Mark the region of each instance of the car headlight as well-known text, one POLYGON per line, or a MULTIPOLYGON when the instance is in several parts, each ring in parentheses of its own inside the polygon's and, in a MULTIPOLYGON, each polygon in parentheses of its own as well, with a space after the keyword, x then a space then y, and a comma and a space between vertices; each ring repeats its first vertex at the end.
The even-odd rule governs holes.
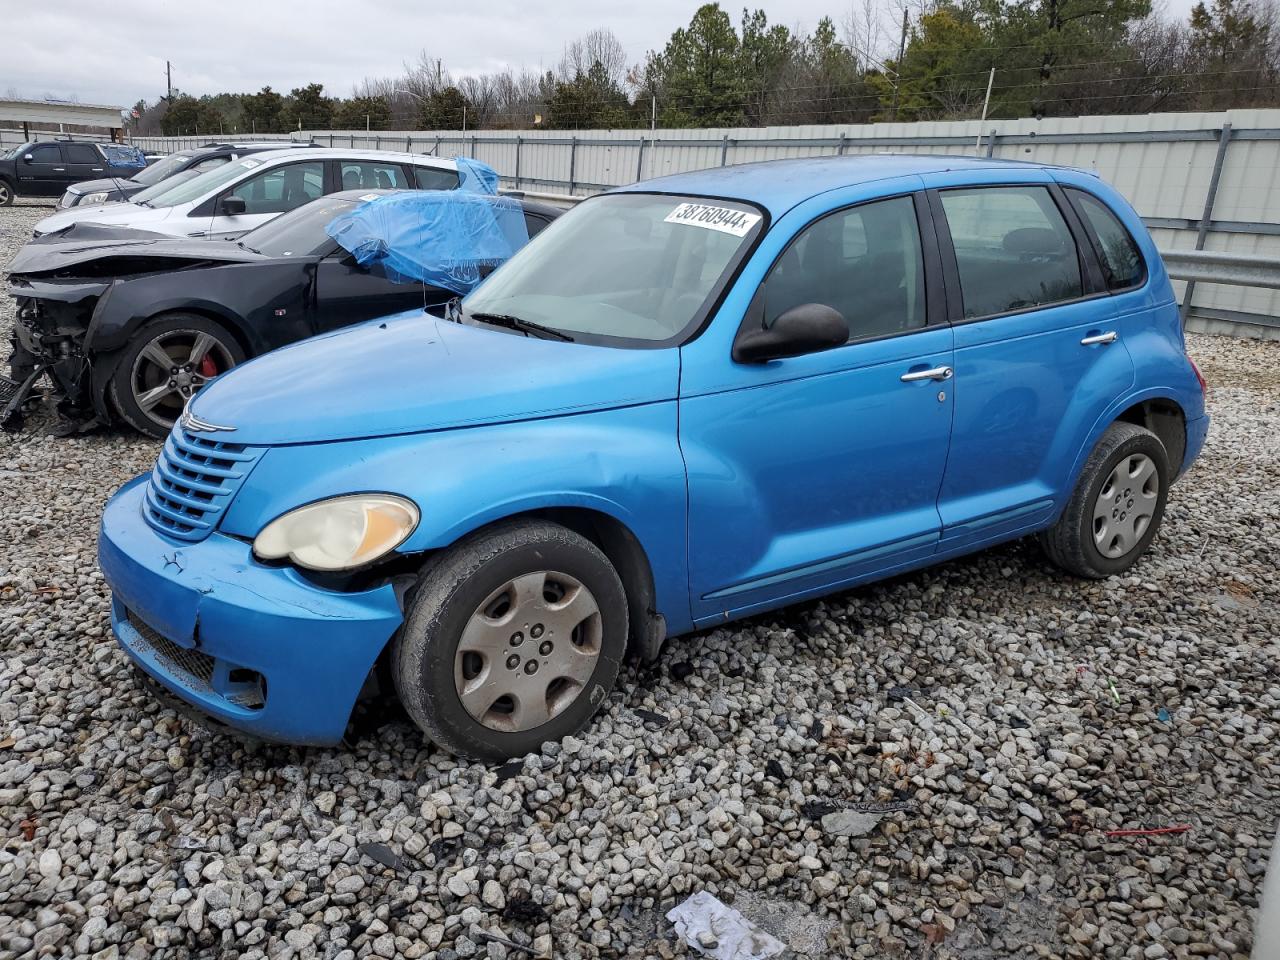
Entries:
POLYGON ((88 205, 105 203, 108 198, 108 192, 96 192, 83 195, 79 201, 79 205, 88 205))
POLYGON ((320 571, 334 571, 354 568, 373 562, 396 548, 413 532, 419 522, 419 510, 410 500, 390 494, 357 494, 338 497, 310 504, 288 512, 268 524, 254 540, 253 551, 261 559, 289 559, 300 566, 320 571))

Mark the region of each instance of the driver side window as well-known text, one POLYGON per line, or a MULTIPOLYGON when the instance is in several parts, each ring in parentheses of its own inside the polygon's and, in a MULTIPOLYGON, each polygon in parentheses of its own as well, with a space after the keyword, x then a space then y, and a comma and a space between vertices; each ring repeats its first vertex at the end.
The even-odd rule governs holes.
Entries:
POLYGON ((806 227, 792 242, 773 267, 764 284, 765 326, 769 326, 784 312, 801 304, 820 303, 838 310, 848 324, 850 341, 896 334, 926 326, 925 289, 921 241, 912 197, 898 197, 860 205, 827 215, 806 227))
POLYGON ((248 179, 231 190, 230 194, 244 199, 246 206, 245 214, 273 214, 287 212, 323 195, 323 162, 316 161, 290 164, 273 168, 248 179))

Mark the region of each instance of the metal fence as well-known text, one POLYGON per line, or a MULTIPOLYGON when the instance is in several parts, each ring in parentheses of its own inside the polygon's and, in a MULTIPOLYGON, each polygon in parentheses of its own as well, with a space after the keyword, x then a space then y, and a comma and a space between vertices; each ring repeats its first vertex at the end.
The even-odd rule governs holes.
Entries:
MULTIPOLYGON (((1280 258, 1280 109, 1207 113, 926 123, 645 131, 446 131, 372 132, 301 131, 291 137, 333 146, 472 156, 493 166, 510 188, 582 195, 661 175, 737 163, 794 157, 898 152, 984 156, 1064 165, 1092 170, 1123 192, 1143 217, 1162 251, 1205 250, 1234 255, 1280 258)), ((1176 284, 1191 329, 1226 329, 1239 334, 1280 338, 1280 291, 1207 281, 1199 275, 1176 284)), ((201 138, 139 138, 135 143, 148 148, 175 149, 209 141, 201 138)))

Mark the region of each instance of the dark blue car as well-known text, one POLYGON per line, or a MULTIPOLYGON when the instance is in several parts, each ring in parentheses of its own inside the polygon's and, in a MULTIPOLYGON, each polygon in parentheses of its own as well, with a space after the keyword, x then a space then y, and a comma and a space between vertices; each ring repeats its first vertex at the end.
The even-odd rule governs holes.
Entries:
POLYGON ((951 157, 879 156, 789 161, 707 170, 634 185, 581 203, 441 316, 412 311, 282 349, 236 368, 199 393, 172 432, 153 473, 122 488, 105 510, 100 547, 118 639, 139 667, 166 689, 227 726, 297 744, 336 742, 370 676, 390 677, 409 713, 432 739, 456 754, 517 756, 582 727, 609 693, 624 654, 655 658, 664 639, 1034 534, 1060 568, 1095 579, 1126 571, 1152 544, 1172 485, 1199 454, 1207 429, 1203 381, 1187 356, 1170 281, 1142 221, 1116 192, 1088 173, 1036 165, 951 157))

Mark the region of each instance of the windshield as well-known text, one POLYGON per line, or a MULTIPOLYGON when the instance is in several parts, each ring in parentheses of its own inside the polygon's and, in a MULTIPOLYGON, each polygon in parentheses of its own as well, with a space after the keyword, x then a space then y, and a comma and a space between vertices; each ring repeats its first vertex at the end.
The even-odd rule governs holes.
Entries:
POLYGON ((134 175, 132 179, 148 186, 154 185, 178 172, 182 166, 190 160, 190 155, 182 154, 172 154, 157 161, 134 175))
POLYGON ((132 199, 135 203, 143 203, 156 207, 170 207, 197 200, 246 174, 251 170, 261 165, 261 160, 246 158, 239 161, 225 164, 174 185, 167 181, 163 181, 135 195, 132 199))
POLYGON ((732 201, 620 192, 588 200, 561 217, 474 291, 463 303, 466 314, 511 315, 573 335, 578 340, 665 342, 681 337, 760 231, 763 217, 753 206, 732 201))
POLYGON ((14 159, 32 146, 34 145, 30 143, 25 143, 17 146, 8 151, 3 154, 3 159, 14 159))
POLYGON ((260 227, 245 234, 241 239, 241 244, 251 250, 273 257, 284 257, 318 255, 337 248, 337 244, 325 233, 325 228, 333 218, 363 203, 360 199, 341 199, 330 197, 316 200, 288 213, 283 214, 260 227))

